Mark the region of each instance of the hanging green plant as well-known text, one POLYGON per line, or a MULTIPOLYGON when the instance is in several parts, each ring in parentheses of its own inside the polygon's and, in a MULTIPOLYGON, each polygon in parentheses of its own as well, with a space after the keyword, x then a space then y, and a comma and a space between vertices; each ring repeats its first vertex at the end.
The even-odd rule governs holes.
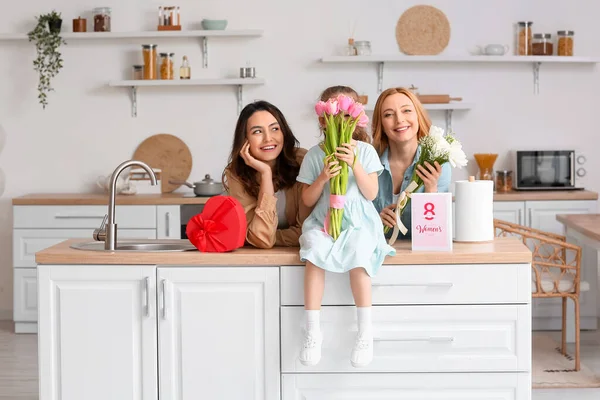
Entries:
POLYGON ((61 14, 53 10, 51 13, 43 14, 37 17, 37 24, 33 30, 28 33, 29 42, 35 41, 37 56, 33 62, 34 70, 39 73, 38 90, 38 98, 44 109, 48 105, 47 96, 48 92, 53 91, 51 84, 51 79, 55 77, 63 66, 63 60, 59 48, 61 44, 67 44, 60 35, 62 21, 61 14))

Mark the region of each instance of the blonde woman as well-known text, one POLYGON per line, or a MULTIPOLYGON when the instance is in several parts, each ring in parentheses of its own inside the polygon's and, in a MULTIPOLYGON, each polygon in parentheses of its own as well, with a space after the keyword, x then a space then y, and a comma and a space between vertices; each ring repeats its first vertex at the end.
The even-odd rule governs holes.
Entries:
MULTIPOLYGON (((409 90, 405 88, 390 88, 381 93, 376 102, 372 121, 373 145, 380 157, 384 170, 379 176, 379 193, 373 202, 385 226, 392 228, 396 225, 396 221, 394 212, 400 194, 409 185, 421 151, 419 139, 429 134, 431 122, 424 108, 416 96, 409 90)), ((417 175, 423 180, 424 184, 417 192, 448 192, 451 179, 451 166, 447 163, 440 165, 436 162, 434 166, 428 163, 423 166, 417 166, 417 175)), ((408 230, 406 238, 410 238, 411 226, 411 210, 409 205, 404 211, 401 220, 408 230)))

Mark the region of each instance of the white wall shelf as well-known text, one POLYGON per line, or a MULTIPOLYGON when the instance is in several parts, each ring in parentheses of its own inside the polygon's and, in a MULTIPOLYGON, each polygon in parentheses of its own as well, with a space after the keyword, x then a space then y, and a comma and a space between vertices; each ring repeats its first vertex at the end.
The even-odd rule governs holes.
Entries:
POLYGON ((112 87, 125 87, 131 89, 132 111, 132 117, 137 117, 137 91, 138 87, 164 87, 203 86, 237 86, 237 103, 238 115, 241 111, 243 106, 243 86, 248 86, 252 85, 256 86, 265 84, 265 79, 259 78, 221 78, 217 79, 200 79, 182 80, 178 79, 170 80, 127 80, 111 81, 108 85, 112 87))
MULTIPOLYGON (((446 132, 450 132, 452 128, 452 115, 455 110, 467 110, 472 109, 474 105, 470 103, 458 102, 452 102, 448 103, 424 104, 423 105, 424 108, 429 111, 443 111, 445 114, 446 132)), ((370 112, 374 112, 374 104, 365 106, 365 111, 370 112)))
MULTIPOLYGON (((201 38, 202 44, 203 64, 203 68, 208 68, 208 38, 243 37, 257 37, 262 36, 263 30, 183 30, 181 31, 143 31, 121 32, 67 32, 61 33, 61 37, 68 42, 71 40, 96 40, 143 39, 180 38, 201 38)), ((0 33, 0 41, 9 41, 28 40, 28 34, 0 33)))
POLYGON ((326 63, 377 63, 379 68, 378 77, 378 93, 381 93, 383 89, 383 75, 385 63, 404 63, 408 62, 419 63, 497 63, 529 63, 533 65, 534 81, 534 92, 539 94, 539 70, 542 63, 567 64, 595 64, 600 62, 600 57, 558 56, 516 56, 512 55, 496 56, 477 55, 459 56, 418 56, 396 55, 372 55, 368 56, 330 56, 321 58, 321 62, 326 63))

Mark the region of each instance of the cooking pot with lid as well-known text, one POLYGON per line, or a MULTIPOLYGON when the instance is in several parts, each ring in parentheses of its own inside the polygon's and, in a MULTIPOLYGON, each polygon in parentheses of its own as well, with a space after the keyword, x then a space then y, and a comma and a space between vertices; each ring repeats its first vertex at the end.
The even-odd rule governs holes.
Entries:
POLYGON ((169 180, 169 183, 174 184, 179 184, 187 186, 194 190, 195 195, 200 196, 213 196, 222 194, 224 192, 224 188, 222 182, 217 182, 212 179, 209 174, 206 174, 204 180, 191 183, 185 181, 169 180))

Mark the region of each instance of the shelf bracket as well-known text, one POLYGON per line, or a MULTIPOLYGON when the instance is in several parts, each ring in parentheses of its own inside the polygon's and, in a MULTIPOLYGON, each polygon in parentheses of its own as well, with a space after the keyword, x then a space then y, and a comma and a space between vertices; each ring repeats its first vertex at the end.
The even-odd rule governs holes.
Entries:
POLYGON ((136 118, 137 116, 137 87, 135 86, 133 86, 129 89, 131 89, 131 100, 132 104, 131 113, 133 118, 136 118))
POLYGON ((207 68, 208 66, 208 39, 205 35, 203 38, 202 36, 202 44, 203 64, 203 68, 207 68))
POLYGON ((534 83, 534 94, 539 94, 539 73, 541 62, 535 62, 533 63, 534 83))
POLYGON ((446 127, 446 133, 451 133, 452 129, 452 116, 453 110, 449 109, 445 111, 446 127))
POLYGON ((237 112, 238 116, 241 112, 243 107, 243 91, 242 86, 244 85, 238 85, 237 92, 237 98, 238 102, 237 107, 237 112))
POLYGON ((383 90, 383 78, 384 66, 384 62, 379 62, 378 69, 378 94, 382 94, 381 93, 383 90))

